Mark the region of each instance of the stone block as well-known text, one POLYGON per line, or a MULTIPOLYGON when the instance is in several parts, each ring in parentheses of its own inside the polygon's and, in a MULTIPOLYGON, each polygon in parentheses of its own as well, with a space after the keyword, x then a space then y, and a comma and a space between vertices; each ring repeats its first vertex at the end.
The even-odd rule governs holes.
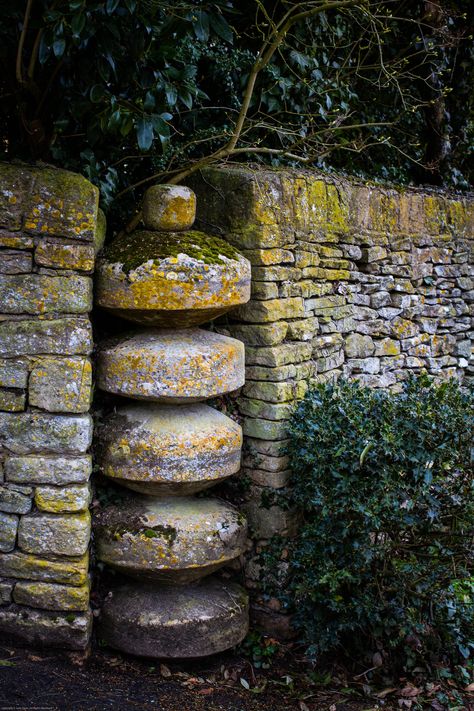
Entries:
POLYGON ((295 257, 292 251, 285 249, 275 248, 273 249, 249 249, 243 250, 244 256, 250 261, 252 265, 265 266, 274 265, 278 265, 286 263, 295 263, 295 257))
POLYGON ((268 300, 277 298, 279 295, 279 291, 278 284, 273 282, 260 282, 252 280, 251 285, 251 298, 254 300, 268 300))
POLYGON ((0 227, 4 227, 12 230, 20 230, 22 225, 22 218, 24 210, 24 203, 27 197, 31 192, 33 179, 31 172, 27 169, 20 168, 19 166, 2 162, 0 165, 0 227))
POLYGON ((25 410, 26 402, 26 393, 18 390, 8 390, 0 388, 0 411, 11 412, 21 412, 25 410))
POLYGON ((276 473, 289 470, 290 464, 290 459, 288 455, 283 455, 280 453, 276 456, 272 456, 255 451, 253 451, 250 447, 246 447, 246 453, 243 459, 243 467, 247 469, 255 469, 262 470, 273 473, 276 473))
POLYGON ((0 247, 8 248, 13 249, 34 249, 34 240, 30 237, 18 232, 17 233, 4 231, 0 229, 0 247))
POLYGON ((151 230, 166 231, 172 231, 189 230, 193 225, 196 214, 196 196, 192 190, 182 185, 171 185, 163 184, 149 187, 145 193, 142 205, 142 218, 146 228, 151 230))
POLYGON ((77 454, 85 453, 91 444, 92 436, 92 418, 88 415, 56 415, 43 413, 29 412, 28 413, 12 414, 0 413, 0 444, 13 454, 43 453, 62 454, 66 453, 77 454))
POLYGON ((14 586, 14 582, 8 581, 0 580, 0 606, 8 604, 12 601, 12 594, 14 586))
POLYGON ((317 332, 318 332, 319 324, 318 318, 314 317, 308 317, 304 319, 294 320, 288 322, 288 339, 290 340, 305 341, 312 340, 317 332))
POLYGON ((374 341, 370 336, 353 333, 346 338, 344 345, 344 350, 348 358, 364 358, 372 355, 375 349, 374 341))
POLYGON ((87 552, 90 538, 90 515, 87 511, 81 514, 59 515, 40 513, 27 514, 21 518, 18 531, 18 545, 23 552, 38 555, 80 556, 87 552))
POLYGON ((245 417, 243 421, 243 429, 244 435, 264 440, 282 440, 286 438, 288 433, 288 423, 285 421, 271 421, 262 419, 258 419, 249 417, 245 417))
MULTIPOLYGON (((49 555, 48 559, 24 553, 20 551, 15 551, 0 555, 0 575, 22 579, 47 582, 51 582, 76 586, 84 586, 88 580, 89 557, 87 553, 80 557, 64 559, 49 555)), ((3 516, 8 514, 0 514, 0 522, 3 516)), ((12 516, 11 518, 18 519, 12 516)))
POLYGON ((85 318, 62 318, 51 320, 27 320, 0 322, 0 357, 16 357, 20 355, 32 355, 41 354, 64 355, 87 354, 91 352, 93 347, 91 323, 85 318))
POLYGON ((0 250, 0 274, 7 274, 11 275, 28 273, 32 271, 33 262, 31 253, 26 251, 14 250, 0 250))
POLYGON ((7 457, 4 466, 6 481, 27 484, 38 484, 61 485, 84 483, 89 480, 92 469, 92 460, 90 455, 76 457, 52 456, 29 456, 7 457))
POLYGON ((30 497, 19 492, 7 486, 0 486, 0 511, 6 512, 8 513, 23 514, 29 513, 32 507, 32 501, 30 497))
POLYGON ((291 470, 285 470, 274 472, 264 470, 244 467, 246 468, 242 469, 241 475, 249 478, 255 485, 276 489, 280 489, 288 486, 291 474, 291 470))
POLYGON ((279 458, 286 455, 286 449, 289 443, 289 439, 282 439, 279 441, 269 441, 261 439, 256 439, 249 436, 244 441, 244 449, 247 455, 257 455, 261 454, 270 457, 279 458))
POLYGON ((27 387, 28 379, 28 367, 26 362, 18 361, 0 360, 0 387, 23 389, 27 387))
POLYGON ((34 179, 34 185, 25 198, 26 204, 24 226, 25 231, 31 234, 37 234, 43 237, 65 237, 84 242, 93 242, 98 215, 99 190, 81 175, 53 168, 31 168, 34 179))
POLYGON ((70 244, 57 242, 45 241, 41 241, 38 245, 35 251, 35 262, 40 266, 59 269, 89 272, 93 271, 95 260, 95 250, 93 245, 70 244))
MULTIPOLYGON (((8 553, 14 549, 15 545, 18 527, 19 517, 12 514, 0 512, 0 552, 4 553, 8 553)), ((8 575, 2 571, 0 565, 0 574, 8 575)))
POLYGON ((13 593, 13 599, 15 603, 35 608, 39 608, 47 610, 82 611, 87 611, 89 606, 89 597, 90 589, 88 584, 77 587, 53 583, 22 581, 16 583, 13 593))
POLYGON ((374 356, 378 357, 385 356, 395 356, 400 353, 401 347, 399 341, 388 338, 385 338, 374 342, 375 348, 374 352, 374 356))
POLYGON ((88 411, 90 407, 92 394, 92 368, 90 360, 86 358, 44 358, 36 361, 31 371, 29 383, 29 404, 35 407, 52 412, 84 413, 88 411))
POLYGON ((246 363, 249 365, 261 365, 271 367, 275 367, 290 364, 296 364, 310 359, 312 354, 312 347, 311 343, 303 342, 296 342, 281 344, 276 346, 260 347, 246 347, 246 363))
POLYGON ((269 539, 276 535, 286 536, 290 537, 296 533, 298 522, 298 517, 295 510, 291 510, 283 509, 277 505, 267 506, 265 502, 265 495, 271 495, 271 490, 257 486, 252 486, 250 492, 251 498, 241 506, 248 520, 250 530, 254 537, 258 539, 269 539))
POLYGON ((365 248, 362 249, 362 256, 360 261, 364 263, 371 263, 385 259, 388 255, 387 250, 383 247, 379 245, 365 248))
POLYGON ((20 275, 0 275, 0 288, 2 292, 2 312, 9 314, 41 314, 57 312, 76 314, 87 313, 92 309, 92 281, 89 277, 72 275, 73 276, 53 276, 36 274, 20 275))
POLYGON ((274 421, 287 420, 290 418, 294 408, 291 404, 283 403, 268 403, 262 400, 252 399, 240 397, 237 401, 238 403, 240 413, 250 417, 261 418, 274 421))
POLYGON ((288 324, 282 320, 267 324, 233 324, 228 327, 231 336, 243 341, 246 345, 253 346, 273 346, 282 343, 287 334, 288 328, 288 324))
POLYGON ((34 499, 37 509, 41 511, 53 513, 73 513, 86 511, 89 506, 91 495, 90 487, 86 484, 57 487, 51 486, 38 486, 35 491, 34 499))
POLYGON ((302 275, 302 270, 295 267, 279 266, 273 265, 275 266, 264 266, 260 267, 258 266, 252 267, 252 276, 258 281, 266 282, 287 281, 298 281, 302 275))
POLYGON ((245 397, 258 399, 274 403, 279 403, 292 401, 304 397, 307 390, 307 384, 305 380, 290 382, 263 382, 247 380, 243 388, 242 393, 245 397))
POLYGON ((92 628, 92 616, 90 612, 64 614, 57 611, 49 611, 11 605, 0 609, 0 631, 5 642, 17 644, 19 642, 30 646, 49 647, 73 650, 82 650, 89 644, 92 628))
POLYGON ((236 309, 233 313, 233 317, 239 320, 252 323, 264 323, 283 320, 290 318, 300 318, 304 316, 304 306, 303 299, 299 297, 284 299, 274 299, 263 301, 252 301, 236 309))

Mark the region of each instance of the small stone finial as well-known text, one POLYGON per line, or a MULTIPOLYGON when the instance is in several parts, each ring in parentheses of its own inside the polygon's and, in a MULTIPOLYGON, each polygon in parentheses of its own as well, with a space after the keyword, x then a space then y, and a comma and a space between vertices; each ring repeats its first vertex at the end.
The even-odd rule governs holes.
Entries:
POLYGON ((190 229, 194 223, 196 211, 196 195, 190 188, 178 185, 161 184, 150 187, 145 193, 142 208, 142 218, 146 228, 159 231, 181 231, 190 229))

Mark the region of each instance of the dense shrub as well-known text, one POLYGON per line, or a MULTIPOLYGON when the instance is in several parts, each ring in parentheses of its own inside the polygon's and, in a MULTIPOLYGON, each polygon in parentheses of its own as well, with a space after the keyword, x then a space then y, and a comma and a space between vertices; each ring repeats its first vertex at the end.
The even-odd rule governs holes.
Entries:
POLYGON ((474 652, 474 604, 473 550, 474 530, 473 464, 474 392, 461 390, 454 381, 435 386, 427 377, 410 380, 399 394, 360 387, 357 383, 325 384, 310 392, 296 410, 291 425, 290 451, 294 476, 294 499, 304 513, 304 524, 292 545, 288 597, 295 611, 295 623, 314 654, 342 645, 352 650, 376 648, 403 654, 404 663, 444 657, 459 661, 467 659, 474 652))

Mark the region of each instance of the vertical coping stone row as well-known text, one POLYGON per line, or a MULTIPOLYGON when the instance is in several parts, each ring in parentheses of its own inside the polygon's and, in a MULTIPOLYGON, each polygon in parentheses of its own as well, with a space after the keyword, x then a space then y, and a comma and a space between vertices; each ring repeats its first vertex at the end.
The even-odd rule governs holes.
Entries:
POLYGON ((187 188, 175 186, 154 186, 146 192, 143 210, 144 228, 116 239, 106 250, 97 270, 97 304, 116 315, 145 326, 103 343, 99 353, 98 387, 126 399, 105 421, 99 436, 99 464, 104 475, 127 488, 122 503, 108 506, 98 514, 95 526, 98 559, 132 579, 129 583, 115 588, 105 602, 99 624, 101 637, 114 648, 141 656, 168 658, 197 657, 219 652, 240 642, 248 630, 248 602, 246 592, 237 585, 207 576, 242 555, 247 535, 245 519, 234 507, 218 499, 192 496, 236 473, 240 467, 242 436, 240 425, 202 401, 235 390, 244 384, 244 345, 238 340, 196 328, 250 298, 250 263, 224 241, 191 229, 195 214, 195 194, 187 188))

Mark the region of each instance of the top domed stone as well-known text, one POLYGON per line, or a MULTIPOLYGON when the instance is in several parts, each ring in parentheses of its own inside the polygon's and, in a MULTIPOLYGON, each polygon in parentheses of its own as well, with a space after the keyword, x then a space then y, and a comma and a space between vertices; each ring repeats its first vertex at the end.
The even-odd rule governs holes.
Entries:
POLYGON ((106 249, 103 257, 97 261, 96 301, 102 307, 128 320, 144 324, 179 328, 199 325, 215 318, 231 308, 247 302, 250 297, 250 263, 225 241, 198 231, 178 232, 157 232, 139 230, 127 235, 122 235, 111 243, 106 249))
POLYGON ((142 206, 142 217, 145 227, 151 230, 168 231, 178 231, 190 229, 194 223, 196 211, 196 196, 191 189, 183 186, 162 184, 149 187, 145 194, 142 206))

